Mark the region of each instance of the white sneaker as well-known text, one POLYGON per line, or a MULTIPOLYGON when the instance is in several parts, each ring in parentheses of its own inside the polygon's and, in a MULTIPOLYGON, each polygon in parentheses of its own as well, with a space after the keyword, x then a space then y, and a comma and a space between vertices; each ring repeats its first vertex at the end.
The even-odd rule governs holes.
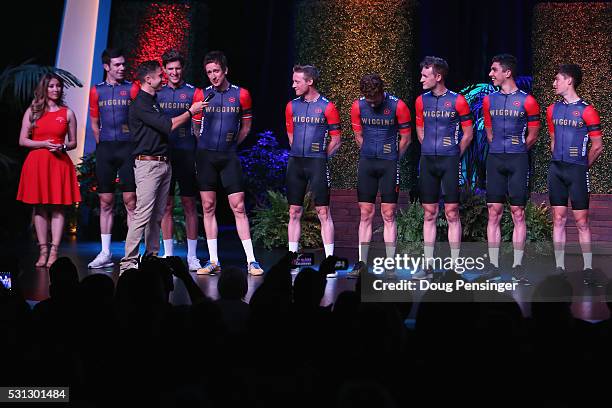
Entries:
POLYGON ((187 259, 189 271, 197 271, 197 270, 202 268, 202 267, 198 258, 194 256, 190 256, 192 257, 187 257, 187 259))
POLYGON ((88 264, 88 268, 95 269, 109 267, 115 266, 112 260, 112 253, 108 252, 108 253, 102 251, 97 255, 95 259, 88 264))

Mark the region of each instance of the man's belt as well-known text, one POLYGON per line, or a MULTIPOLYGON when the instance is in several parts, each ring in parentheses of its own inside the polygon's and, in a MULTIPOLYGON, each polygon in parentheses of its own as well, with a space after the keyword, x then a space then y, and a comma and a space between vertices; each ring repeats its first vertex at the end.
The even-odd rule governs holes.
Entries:
POLYGON ((167 156, 161 156, 141 155, 137 155, 136 158, 136 160, 150 161, 157 161, 168 162, 169 160, 167 156))

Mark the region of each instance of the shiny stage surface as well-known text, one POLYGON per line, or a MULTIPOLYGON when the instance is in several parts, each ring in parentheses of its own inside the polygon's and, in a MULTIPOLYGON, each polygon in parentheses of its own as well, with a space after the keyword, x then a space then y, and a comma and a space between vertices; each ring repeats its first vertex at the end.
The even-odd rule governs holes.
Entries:
MULTIPOLYGON (((85 242, 75 240, 63 240, 58 255, 69 257, 77 267, 80 279, 92 274, 99 273, 107 274, 116 283, 119 276, 119 262, 124 252, 124 242, 113 242, 110 247, 113 255, 114 267, 95 269, 88 269, 87 265, 98 253, 100 249, 100 242, 85 242)), ((21 282, 25 298, 30 301, 39 301, 45 299, 49 296, 49 277, 47 268, 36 268, 34 264, 38 257, 38 247, 32 244, 18 249, 20 270, 22 271, 21 282)), ((237 266, 246 269, 246 260, 243 249, 239 240, 230 238, 224 241, 221 232, 219 240, 219 257, 222 267, 237 266)), ((335 279, 329 278, 322 304, 328 305, 334 302, 338 294, 345 290, 354 290, 356 281, 343 278, 335 279)), ((278 261, 287 251, 279 249, 269 251, 262 248, 255 248, 255 254, 258 261, 266 271, 278 261)), ((213 299, 218 299, 217 283, 218 276, 198 275, 191 273, 196 282, 207 296, 213 299)), ((184 304, 190 304, 190 300, 183 284, 175 277, 175 288, 170 298, 171 303, 179 305, 184 304)), ((249 290, 246 297, 247 303, 255 290, 263 281, 263 277, 256 277, 248 275, 249 290)), ((198 243, 198 256, 203 266, 208 255, 205 241, 200 239, 198 243)), ((185 262, 187 251, 186 244, 174 244, 174 255, 182 257, 185 262)), ((337 250, 339 256, 352 257, 356 250, 337 250)), ((320 262, 323 258, 323 251, 309 251, 315 253, 315 262, 320 262)), ((144 244, 141 242, 141 253, 144 252, 144 244)), ((340 271, 341 277, 349 271, 340 271)))
MULTIPOLYGON (((49 296, 49 283, 48 268, 35 268, 34 264, 38 256, 38 249, 34 243, 17 245, 15 254, 19 257, 19 265, 22 272, 20 279, 25 298, 32 303, 45 299, 49 296)), ((88 269, 87 264, 96 256, 100 249, 100 242, 85 242, 67 238, 62 244, 59 251, 60 255, 69 257, 76 265, 81 279, 93 273, 104 273, 111 277, 116 284, 119 274, 118 263, 124 251, 124 242, 113 242, 111 248, 116 265, 112 268, 88 269)), ((598 321, 609 318, 609 312, 605 302, 605 288, 587 291, 583 284, 580 273, 569 273, 569 279, 574 291, 574 301, 571 306, 575 317, 591 321, 598 321)), ((234 230, 220 231, 219 244, 219 256, 222 266, 235 266, 247 268, 243 250, 234 230)), ((356 281, 345 278, 349 270, 339 271, 339 278, 328 278, 324 297, 321 304, 328 305, 335 302, 336 296, 346 290, 354 290, 356 281)), ((530 305, 526 300, 530 299, 535 287, 547 275, 535 273, 533 278, 534 285, 527 287, 520 287, 512 293, 513 298, 517 301, 526 316, 530 315, 530 305)), ((261 248, 255 248, 255 256, 266 271, 285 254, 285 250, 279 249, 269 251, 261 248)), ((218 299, 217 283, 218 276, 203 276, 191 273, 196 282, 207 296, 213 299, 218 299)), ((171 293, 170 301, 175 305, 190 304, 190 300, 183 284, 175 278, 175 290, 171 293)), ((348 258, 350 268, 357 257, 357 248, 336 248, 335 255, 348 258)), ((247 303, 257 287, 263 282, 264 277, 248 276, 249 289, 246 298, 247 303)), ((200 239, 198 243, 198 255, 203 264, 208 256, 205 242, 200 239)), ((186 244, 175 244, 174 254, 186 258, 186 244)), ((323 259, 323 250, 314 251, 317 264, 323 259)), ((399 273, 400 279, 410 279, 409 273, 399 273)), ((423 293, 418 292, 413 295, 416 304, 423 293)), ((468 280, 473 280, 475 276, 465 272, 464 276, 468 280)), ((411 314, 413 318, 417 308, 413 308, 411 314)), ((611 279, 610 271, 605 271, 611 279)), ((141 244, 141 253, 144 248, 141 244)))

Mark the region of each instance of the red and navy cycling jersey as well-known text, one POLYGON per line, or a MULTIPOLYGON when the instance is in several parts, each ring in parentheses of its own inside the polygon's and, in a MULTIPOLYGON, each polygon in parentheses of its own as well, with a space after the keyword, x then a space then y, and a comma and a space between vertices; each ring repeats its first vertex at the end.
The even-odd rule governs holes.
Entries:
POLYGON ((581 99, 572 103, 567 103, 564 101, 559 101, 551 105, 547 109, 547 121, 549 133, 554 137, 554 149, 552 153, 552 161, 560 161, 575 164, 584 165, 588 165, 588 156, 587 148, 589 137, 594 138, 602 136, 600 118, 598 113, 593 106, 581 99))
POLYGON ((236 150, 237 140, 242 120, 252 120, 252 102, 250 94, 246 89, 234 85, 230 85, 226 90, 220 91, 211 86, 207 87, 204 92, 205 95, 214 94, 214 96, 202 113, 202 124, 199 138, 198 139, 197 148, 205 150, 224 152, 236 150))
MULTIPOLYGON (((204 100, 203 90, 186 83, 184 83, 176 88, 165 85, 161 90, 157 92, 157 100, 163 112, 171 117, 175 117, 184 113, 193 103, 204 100)), ((192 131, 192 124, 189 122, 172 131, 169 138, 169 146, 172 149, 189 150, 194 150, 196 145, 196 138, 192 131)), ((193 122, 197 123, 201 123, 201 114, 193 116, 193 122)))
POLYGON ((489 145, 489 153, 527 153, 526 139, 528 127, 538 127, 540 122, 540 109, 538 104, 534 97, 518 89, 517 91, 507 94, 497 91, 486 96, 483 100, 483 110, 484 124, 485 128, 492 129, 493 138, 489 145))
POLYGON ((326 158, 327 137, 328 133, 331 137, 340 137, 340 120, 338 112, 334 104, 321 95, 316 99, 309 102, 305 101, 303 97, 296 98, 288 103, 285 110, 287 134, 293 134, 293 140, 289 156, 296 157, 326 158))
POLYGON ((91 87, 89 99, 89 113, 91 118, 100 119, 100 130, 99 141, 133 141, 128 125, 128 112, 130 103, 136 96, 139 90, 139 86, 128 81, 116 84, 110 84, 105 81, 91 87))
POLYGON ((443 95, 435 96, 431 91, 423 94, 418 97, 415 102, 416 118, 416 126, 424 129, 424 135, 421 150, 421 155, 429 155, 452 156, 460 154, 459 144, 461 139, 462 133, 461 126, 472 126, 472 118, 469 106, 463 95, 447 90, 443 95))
POLYGON ((360 157, 393 160, 399 160, 398 145, 398 132, 401 136, 410 134, 410 123, 411 119, 409 110, 406 104, 400 99, 392 95, 385 93, 383 101, 380 106, 374 108, 365 101, 365 96, 354 102, 351 108, 351 119, 352 127, 355 132, 362 132, 363 142, 360 151, 360 157))

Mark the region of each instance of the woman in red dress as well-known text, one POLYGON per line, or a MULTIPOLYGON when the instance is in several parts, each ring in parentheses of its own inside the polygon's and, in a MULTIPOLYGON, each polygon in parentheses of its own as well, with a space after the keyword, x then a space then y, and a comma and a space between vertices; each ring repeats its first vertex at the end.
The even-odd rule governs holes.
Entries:
POLYGON ((63 101, 63 80, 55 74, 49 73, 43 76, 35 91, 35 98, 23 117, 19 141, 20 145, 31 149, 23 165, 17 197, 22 202, 34 205, 34 221, 40 252, 36 267, 50 266, 57 259, 59 246, 64 228, 64 206, 79 202, 81 199, 74 166, 66 151, 76 148, 76 119, 73 111, 66 107, 63 101), (51 229, 52 242, 49 249, 48 236, 49 225, 51 229))

